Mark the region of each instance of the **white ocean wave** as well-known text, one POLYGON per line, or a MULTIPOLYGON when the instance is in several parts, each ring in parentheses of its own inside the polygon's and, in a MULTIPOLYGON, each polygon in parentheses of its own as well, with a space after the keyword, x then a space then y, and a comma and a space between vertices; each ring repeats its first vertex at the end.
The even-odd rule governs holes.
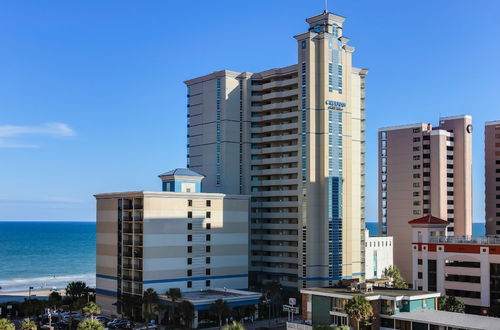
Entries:
POLYGON ((35 290, 56 288, 59 289, 64 289, 70 281, 82 281, 91 287, 95 287, 96 281, 95 273, 87 273, 89 274, 63 275, 59 276, 57 275, 44 277, 22 278, 0 279, 0 286, 1 288, 0 293, 22 291, 27 291, 31 286, 35 290))

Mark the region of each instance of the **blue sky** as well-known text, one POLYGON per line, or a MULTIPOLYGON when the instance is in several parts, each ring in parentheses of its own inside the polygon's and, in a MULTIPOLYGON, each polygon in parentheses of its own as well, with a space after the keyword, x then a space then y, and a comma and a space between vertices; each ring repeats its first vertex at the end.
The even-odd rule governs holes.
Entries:
MULTIPOLYGON (((256 72, 275 67, 287 66, 296 62, 296 45, 293 35, 306 31, 305 18, 323 11, 323 1, 274 0, 230 1, 3 1, 0 5, 0 145, 0 220, 95 220, 94 193, 143 189, 156 190, 161 186, 157 174, 175 167, 185 166, 186 140, 186 92, 184 80, 222 69, 256 72)), ((348 18, 343 31, 355 47, 354 66, 370 69, 367 82, 367 217, 370 222, 377 220, 377 173, 376 134, 378 127, 419 122, 437 124, 440 115, 472 114, 474 123, 474 220, 482 222, 484 217, 483 121, 500 120, 499 82, 500 36, 500 2, 494 0, 462 1, 458 0, 388 1, 359 0, 355 1, 330 1, 330 10, 348 18)))

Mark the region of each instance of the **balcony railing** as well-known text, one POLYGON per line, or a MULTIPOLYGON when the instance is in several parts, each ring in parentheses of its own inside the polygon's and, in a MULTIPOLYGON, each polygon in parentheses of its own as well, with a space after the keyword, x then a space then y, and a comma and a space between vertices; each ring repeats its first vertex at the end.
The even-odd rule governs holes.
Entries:
POLYGON ((500 245, 500 236, 497 235, 493 236, 473 237, 468 235, 466 236, 433 236, 429 237, 429 243, 450 243, 471 244, 481 244, 500 245))

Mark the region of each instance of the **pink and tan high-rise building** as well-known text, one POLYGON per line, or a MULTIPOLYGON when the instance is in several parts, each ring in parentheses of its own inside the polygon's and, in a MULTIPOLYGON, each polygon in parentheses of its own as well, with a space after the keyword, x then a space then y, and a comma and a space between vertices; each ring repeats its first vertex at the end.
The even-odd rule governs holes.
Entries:
POLYGON ((412 271, 411 264, 411 228, 406 219, 417 218, 427 214, 432 214, 450 222, 448 229, 448 235, 472 235, 472 118, 466 115, 441 118, 438 127, 423 123, 383 128, 379 129, 379 226, 380 234, 394 236, 394 263, 400 270, 405 280, 411 280, 412 271))
POLYGON ((500 121, 496 121, 486 122, 485 127, 485 181, 486 185, 485 190, 485 201, 486 231, 487 235, 496 235, 500 234, 500 121))

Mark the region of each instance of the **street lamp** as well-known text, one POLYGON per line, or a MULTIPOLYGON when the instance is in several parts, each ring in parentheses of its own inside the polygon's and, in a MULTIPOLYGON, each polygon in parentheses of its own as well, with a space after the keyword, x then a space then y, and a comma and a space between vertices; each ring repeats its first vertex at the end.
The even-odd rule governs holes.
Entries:
POLYGON ((267 303, 269 307, 268 318, 268 329, 272 328, 271 327, 271 304, 272 300, 271 300, 270 296, 266 296, 265 304, 266 303, 267 303))
POLYGON ((32 290, 35 288, 31 286, 29 288, 29 301, 31 301, 31 290, 32 290))

